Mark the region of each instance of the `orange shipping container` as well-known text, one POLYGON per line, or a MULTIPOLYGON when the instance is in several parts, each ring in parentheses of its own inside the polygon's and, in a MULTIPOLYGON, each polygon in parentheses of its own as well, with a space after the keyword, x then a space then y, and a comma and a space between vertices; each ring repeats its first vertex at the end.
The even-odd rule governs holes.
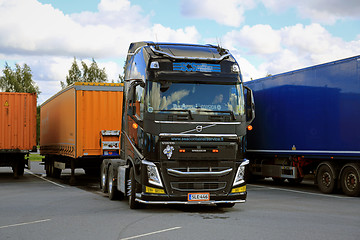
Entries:
POLYGON ((40 135, 41 154, 46 155, 61 155, 73 158, 77 158, 89 156, 101 156, 119 153, 119 135, 110 136, 105 136, 104 131, 118 131, 120 134, 121 126, 123 91, 123 85, 112 83, 75 83, 75 84, 59 92, 48 100, 41 106, 40 135), (104 142, 113 142, 117 146, 110 148, 104 147, 104 142), (107 148, 115 151, 105 151, 107 148))
POLYGON ((36 147, 36 100, 37 98, 35 93, 20 93, 0 92, 0 152, 27 152, 35 147, 36 147))

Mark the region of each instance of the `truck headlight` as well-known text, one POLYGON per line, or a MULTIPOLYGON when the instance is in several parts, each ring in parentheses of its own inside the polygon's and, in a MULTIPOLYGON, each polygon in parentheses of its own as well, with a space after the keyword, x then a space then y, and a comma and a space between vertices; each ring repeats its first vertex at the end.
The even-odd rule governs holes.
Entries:
POLYGON ((150 162, 144 160, 144 161, 141 162, 146 165, 147 172, 148 178, 148 182, 151 184, 158 186, 163 187, 162 181, 161 180, 160 175, 156 166, 154 163, 150 162))
POLYGON ((245 166, 249 164, 249 160, 245 159, 244 160, 240 165, 238 168, 233 185, 234 186, 241 184, 245 182, 244 178, 245 174, 245 166))

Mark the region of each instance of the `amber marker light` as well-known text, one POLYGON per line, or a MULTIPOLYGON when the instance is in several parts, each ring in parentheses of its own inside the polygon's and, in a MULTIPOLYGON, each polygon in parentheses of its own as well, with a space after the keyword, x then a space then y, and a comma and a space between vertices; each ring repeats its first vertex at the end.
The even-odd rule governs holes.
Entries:
POLYGON ((248 125, 247 128, 249 131, 253 130, 253 126, 252 125, 248 125))
POLYGON ((179 152, 184 153, 185 153, 185 149, 179 149, 179 152))
POLYGON ((138 124, 137 123, 133 123, 132 126, 135 130, 136 129, 138 128, 138 124))
POLYGON ((213 149, 212 152, 214 153, 218 153, 220 151, 217 149, 213 149))

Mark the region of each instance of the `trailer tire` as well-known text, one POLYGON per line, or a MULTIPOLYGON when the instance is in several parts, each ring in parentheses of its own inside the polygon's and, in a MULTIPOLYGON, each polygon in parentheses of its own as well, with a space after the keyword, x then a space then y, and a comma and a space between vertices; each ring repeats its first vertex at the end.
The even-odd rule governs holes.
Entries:
POLYGON ((107 172, 108 174, 108 169, 106 165, 102 163, 101 165, 100 176, 100 188, 103 193, 107 193, 108 191, 108 179, 107 172))
POLYGON ((136 184, 134 168, 132 166, 130 169, 128 184, 128 200, 130 209, 137 209, 141 208, 141 204, 135 200, 136 196, 136 188, 137 190, 136 184))
POLYGON ((344 193, 348 196, 350 196, 355 197, 360 195, 360 168, 358 164, 351 163, 346 165, 345 165, 342 171, 341 178, 341 186, 344 193))
POLYGON ((317 173, 317 178, 318 188, 319 188, 321 192, 328 194, 333 192, 335 189, 336 183, 336 179, 337 175, 334 169, 330 163, 325 163, 320 166, 319 167, 317 173))

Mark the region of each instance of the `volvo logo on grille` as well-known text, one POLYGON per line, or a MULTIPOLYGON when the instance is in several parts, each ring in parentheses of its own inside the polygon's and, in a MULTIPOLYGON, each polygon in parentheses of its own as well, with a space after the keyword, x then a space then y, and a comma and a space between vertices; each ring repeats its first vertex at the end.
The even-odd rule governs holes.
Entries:
POLYGON ((203 128, 201 125, 197 125, 199 126, 196 126, 195 130, 198 132, 202 132, 203 128))

